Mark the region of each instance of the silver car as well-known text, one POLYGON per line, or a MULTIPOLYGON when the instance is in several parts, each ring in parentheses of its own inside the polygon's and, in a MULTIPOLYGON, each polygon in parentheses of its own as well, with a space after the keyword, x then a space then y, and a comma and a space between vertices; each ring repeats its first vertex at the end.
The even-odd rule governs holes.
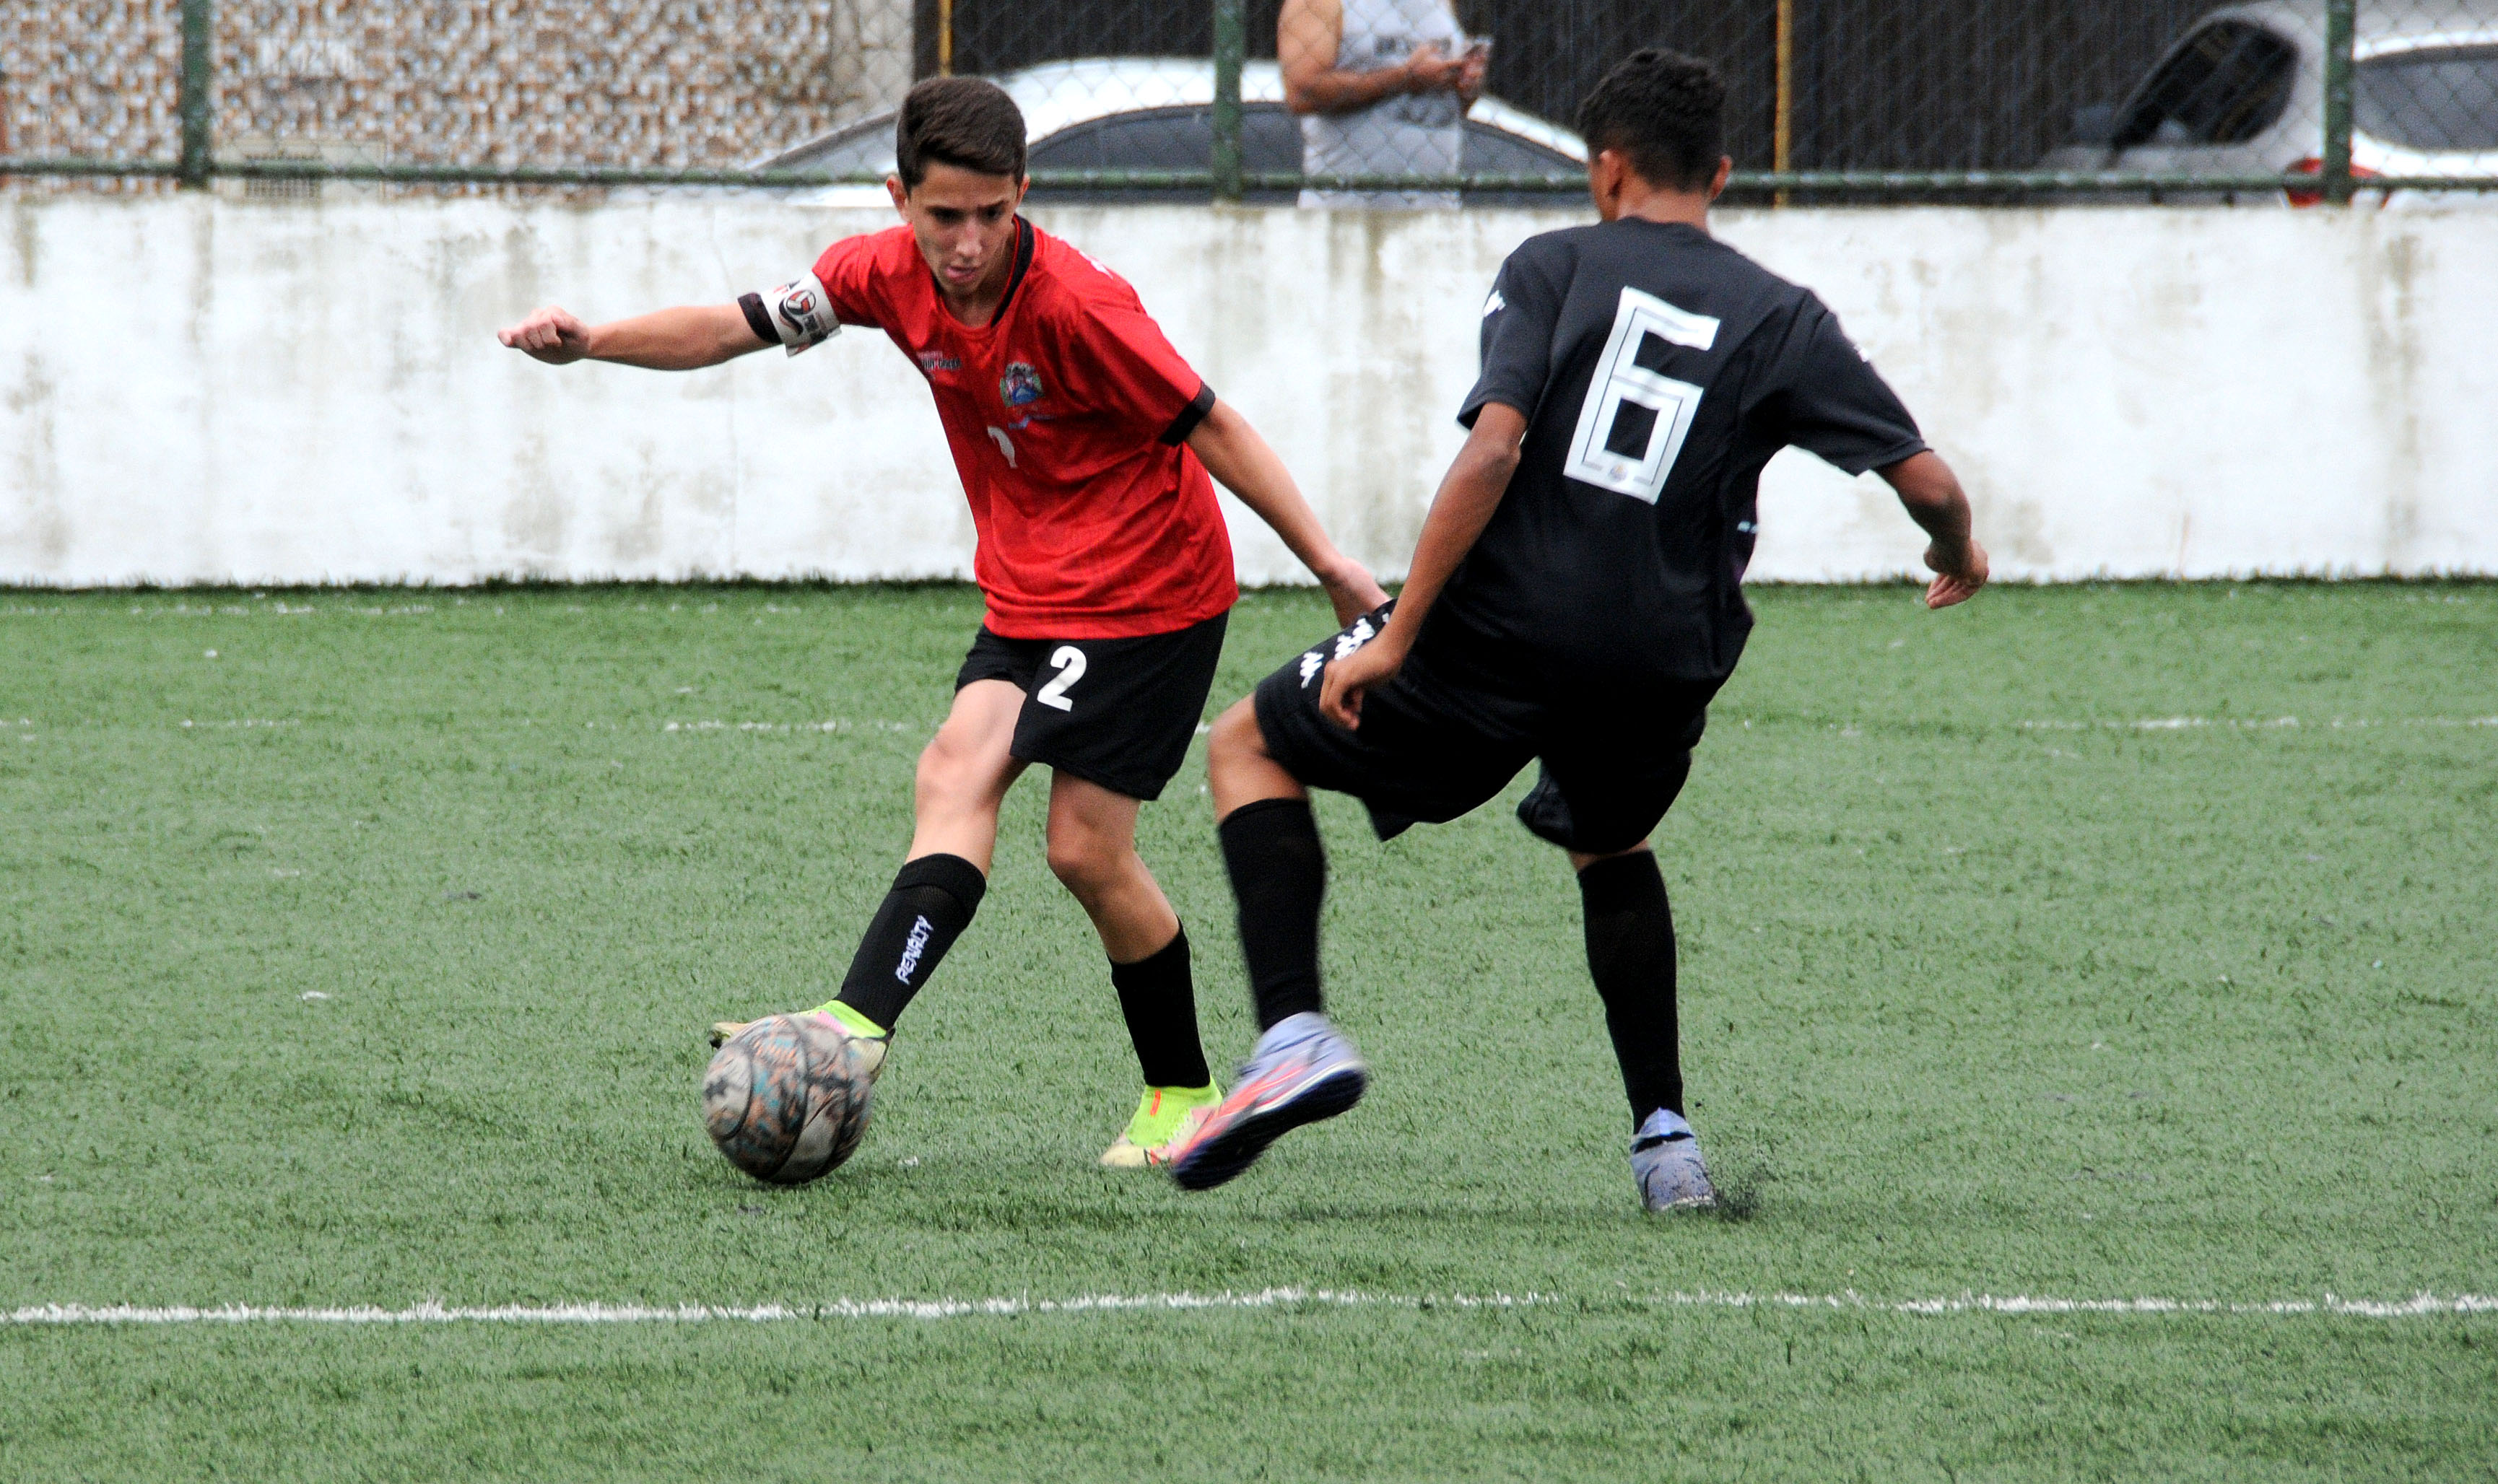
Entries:
MULTIPOLYGON (((1205 58, 1106 57, 1056 62, 1026 68, 995 78, 1025 113, 1031 171, 1147 170, 1203 171, 1212 145, 1213 65, 1205 58)), ((1554 205, 1585 189, 1585 144, 1569 130, 1488 96, 1474 103, 1466 116, 1461 168, 1470 174, 1539 175, 1554 180, 1564 193, 1467 192, 1464 205, 1554 205)), ((1241 76, 1243 167, 1247 173, 1297 173, 1302 166, 1298 121, 1286 111, 1280 68, 1273 61, 1250 61, 1241 76)), ((798 144, 751 167, 887 174, 895 166, 895 113, 888 109, 798 144)), ((1208 200, 1207 188, 1107 187, 1035 190, 1035 204, 1208 200)), ((798 199, 821 205, 883 205, 881 186, 835 187, 806 189, 798 199)), ((1252 191, 1249 202, 1292 205, 1297 191, 1252 191)))
MULTIPOLYGON (((2322 148, 2324 6, 2318 0, 2280 0, 2220 8, 2195 22, 2121 105, 2085 111, 2076 121, 2076 142, 2041 161, 2043 169, 2240 175, 2319 172, 2322 148)), ((2353 153, 2355 174, 2434 176, 2498 180, 2498 0, 2368 0, 2356 9, 2353 153)), ((2303 205, 2318 198, 2302 191, 2290 199, 2303 205)))

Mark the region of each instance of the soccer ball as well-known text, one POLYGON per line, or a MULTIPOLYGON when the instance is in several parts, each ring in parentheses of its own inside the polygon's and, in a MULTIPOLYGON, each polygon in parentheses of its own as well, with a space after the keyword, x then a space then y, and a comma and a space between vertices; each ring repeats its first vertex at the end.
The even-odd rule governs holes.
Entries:
POLYGON ((816 1179, 843 1163, 856 1149, 868 1125, 872 1078, 851 1041, 826 1015, 774 1015, 751 1024, 719 1049, 707 1071, 702 1088, 703 1119, 713 1140, 731 1164, 762 1181, 793 1186, 816 1179))

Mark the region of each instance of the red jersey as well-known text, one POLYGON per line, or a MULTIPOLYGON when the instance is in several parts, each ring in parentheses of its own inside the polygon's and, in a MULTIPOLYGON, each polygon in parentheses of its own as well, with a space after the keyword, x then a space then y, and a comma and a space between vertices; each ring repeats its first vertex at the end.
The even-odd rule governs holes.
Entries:
POLYGON ((834 320, 882 330, 927 377, 969 501, 977 535, 975 568, 991 631, 1008 638, 1126 638, 1176 631, 1225 613, 1238 598, 1232 552, 1210 477, 1183 441, 1214 404, 1214 394, 1170 345, 1127 282, 1083 253, 1017 219, 1015 259, 1005 298, 988 327, 968 328, 949 312, 907 225, 834 243, 814 267, 834 320))

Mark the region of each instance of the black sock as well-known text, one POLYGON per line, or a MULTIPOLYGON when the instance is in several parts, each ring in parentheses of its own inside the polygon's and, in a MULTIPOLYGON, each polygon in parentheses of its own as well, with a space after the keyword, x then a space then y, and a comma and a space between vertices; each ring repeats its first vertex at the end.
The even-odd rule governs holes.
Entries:
POLYGON ((926 983, 948 949, 972 920, 986 888, 985 877, 972 862, 942 852, 907 861, 869 925, 837 998, 890 1032, 903 1009, 926 983))
POLYGON ((1201 1048, 1194 1000, 1189 943, 1183 927, 1166 947, 1138 962, 1111 965, 1111 976, 1146 1087, 1196 1089, 1212 1081, 1201 1048))
POLYGON ((1221 822, 1218 833, 1238 907, 1238 925, 1261 1032, 1293 1014, 1322 1010, 1319 965, 1319 923, 1326 883, 1326 856, 1306 799, 1260 801, 1238 808, 1221 822))
POLYGON ((1682 1085, 1679 1058, 1675 941, 1669 901, 1653 853, 1644 851, 1595 862, 1580 871, 1587 958, 1622 1073, 1635 1128, 1659 1107, 1682 1113, 1682 1085))

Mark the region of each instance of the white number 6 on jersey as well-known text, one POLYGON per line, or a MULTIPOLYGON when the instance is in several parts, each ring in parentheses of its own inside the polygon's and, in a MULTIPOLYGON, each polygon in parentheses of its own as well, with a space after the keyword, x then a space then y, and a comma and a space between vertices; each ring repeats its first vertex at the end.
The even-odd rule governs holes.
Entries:
POLYGON ((1059 647, 1050 656, 1049 664, 1060 673, 1032 697, 1039 704, 1072 713, 1073 703, 1065 693, 1083 677, 1087 668, 1086 655, 1073 645, 1059 647))
POLYGON ((1672 345, 1711 350, 1720 323, 1627 286, 1621 289, 1616 322, 1581 412, 1563 472, 1564 476, 1653 504, 1658 500, 1702 400, 1702 387, 1661 374, 1672 345))

